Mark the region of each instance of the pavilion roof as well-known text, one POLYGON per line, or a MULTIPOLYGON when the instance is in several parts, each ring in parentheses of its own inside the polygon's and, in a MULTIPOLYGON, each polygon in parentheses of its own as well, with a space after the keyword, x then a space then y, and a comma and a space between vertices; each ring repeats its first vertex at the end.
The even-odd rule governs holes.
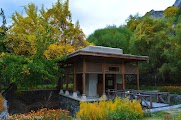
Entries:
POLYGON ((114 48, 99 46, 90 46, 86 47, 82 49, 76 51, 72 53, 68 54, 68 59, 69 59, 76 56, 89 56, 104 57, 114 58, 123 59, 128 59, 138 61, 148 61, 149 59, 149 57, 147 56, 142 56, 127 54, 123 54, 123 50, 118 48, 114 48))

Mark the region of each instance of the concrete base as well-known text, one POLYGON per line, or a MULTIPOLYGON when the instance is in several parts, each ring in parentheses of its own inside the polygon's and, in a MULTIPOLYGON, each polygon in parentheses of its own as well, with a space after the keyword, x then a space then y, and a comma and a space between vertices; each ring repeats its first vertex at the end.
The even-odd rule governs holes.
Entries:
POLYGON ((64 94, 63 90, 61 89, 59 93, 60 94, 64 94))
POLYGON ((73 92, 73 93, 72 97, 77 98, 77 92, 73 92))
POLYGON ((69 91, 66 90, 65 95, 69 95, 69 91))
POLYGON ((101 100, 107 100, 107 98, 106 94, 103 94, 100 99, 101 100))
POLYGON ((82 101, 86 101, 87 99, 86 95, 83 94, 81 98, 82 101))

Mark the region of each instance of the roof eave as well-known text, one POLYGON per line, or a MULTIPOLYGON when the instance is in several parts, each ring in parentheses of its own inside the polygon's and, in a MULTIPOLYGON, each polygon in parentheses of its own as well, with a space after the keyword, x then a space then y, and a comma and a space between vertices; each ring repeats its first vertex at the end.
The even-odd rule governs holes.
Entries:
POLYGON ((85 56, 92 56, 107 57, 117 58, 124 59, 130 59, 140 61, 149 61, 149 57, 147 56, 141 56, 126 54, 113 54, 109 53, 111 54, 107 53, 102 53, 96 52, 98 53, 87 51, 83 51, 79 50, 70 54, 68 54, 68 59, 69 59, 76 56, 80 55, 85 56))

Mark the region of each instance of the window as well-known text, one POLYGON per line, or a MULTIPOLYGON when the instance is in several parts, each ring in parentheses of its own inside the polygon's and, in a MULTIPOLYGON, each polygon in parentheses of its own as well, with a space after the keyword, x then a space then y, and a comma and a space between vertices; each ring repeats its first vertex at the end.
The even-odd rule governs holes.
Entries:
POLYGON ((119 72, 119 66, 110 66, 109 68, 108 66, 108 71, 111 72, 119 72))
POLYGON ((118 66, 108 66, 107 71, 108 72, 119 72, 120 71, 120 67, 118 66))

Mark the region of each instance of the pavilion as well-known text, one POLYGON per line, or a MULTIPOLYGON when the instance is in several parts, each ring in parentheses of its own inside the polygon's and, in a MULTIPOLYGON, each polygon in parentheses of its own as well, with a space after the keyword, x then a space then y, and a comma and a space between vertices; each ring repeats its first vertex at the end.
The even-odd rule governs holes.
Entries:
POLYGON ((135 75, 136 77, 135 81, 136 79, 137 88, 139 91, 139 62, 149 61, 149 56, 140 56, 128 54, 123 54, 123 50, 118 48, 114 48, 98 46, 89 46, 74 52, 70 54, 68 54, 66 61, 60 61, 60 65, 64 66, 65 68, 65 79, 66 89, 67 90, 63 91, 61 86, 60 94, 66 96, 67 96, 73 99, 82 100, 88 101, 88 98, 92 98, 101 97, 106 100, 106 90, 109 89, 121 89, 125 90, 126 88, 126 84, 125 75, 135 75), (73 94, 70 94, 68 90, 68 85, 72 80, 73 86, 73 94), (79 98, 77 94, 78 93, 80 93, 81 97, 79 98))

